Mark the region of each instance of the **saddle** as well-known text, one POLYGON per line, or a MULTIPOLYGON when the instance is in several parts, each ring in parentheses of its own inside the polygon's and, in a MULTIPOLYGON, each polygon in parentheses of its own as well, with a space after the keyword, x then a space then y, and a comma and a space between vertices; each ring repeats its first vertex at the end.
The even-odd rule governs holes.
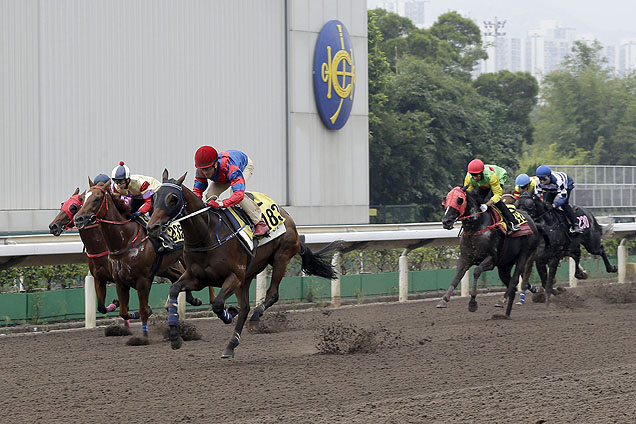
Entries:
POLYGON ((512 238, 533 234, 533 232, 527 220, 523 214, 519 212, 513 204, 506 204, 506 205, 515 218, 519 224, 522 229, 511 234, 507 234, 507 224, 502 215, 500 211, 494 206, 489 208, 492 216, 493 220, 497 226, 507 237, 512 238))

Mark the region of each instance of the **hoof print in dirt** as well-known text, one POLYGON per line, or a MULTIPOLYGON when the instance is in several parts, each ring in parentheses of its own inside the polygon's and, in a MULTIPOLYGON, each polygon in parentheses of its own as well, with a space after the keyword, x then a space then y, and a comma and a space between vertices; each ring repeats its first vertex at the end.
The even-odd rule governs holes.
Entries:
POLYGON ((124 336, 129 336, 132 334, 129 328, 125 326, 115 325, 111 325, 105 328, 105 337, 124 336))
POLYGON ((263 316, 259 326, 251 328, 251 331, 255 333, 277 333, 289 331, 293 328, 286 312, 277 312, 267 315, 263 316))
POLYGON ((382 327, 369 330, 358 327, 352 324, 347 324, 337 321, 337 322, 321 326, 315 331, 316 347, 319 353, 326 354, 341 354, 370 353, 374 352, 380 348, 387 348, 403 346, 407 344, 402 340, 402 333, 396 334, 382 327))
POLYGON ((493 314, 491 318, 491 319, 496 320, 506 320, 510 319, 510 317, 504 314, 493 314))
POLYGON ((147 337, 132 337, 125 343, 129 346, 135 346, 150 345, 149 341, 147 337))

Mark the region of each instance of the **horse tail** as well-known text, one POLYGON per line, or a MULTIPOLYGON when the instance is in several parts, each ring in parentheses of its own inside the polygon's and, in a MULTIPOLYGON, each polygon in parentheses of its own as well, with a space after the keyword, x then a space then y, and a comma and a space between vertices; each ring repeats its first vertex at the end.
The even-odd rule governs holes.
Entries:
POLYGON ((602 225, 597 222, 596 223, 596 218, 595 221, 595 225, 599 225, 601 232, 601 238, 608 238, 612 237, 614 233, 614 229, 613 224, 612 222, 607 223, 609 224, 602 225))
POLYGON ((331 264, 330 260, 324 256, 330 251, 337 250, 343 241, 339 240, 329 243, 327 246, 315 253, 314 254, 304 242, 304 236, 301 236, 299 252, 298 253, 301 257, 302 263, 301 268, 305 273, 330 279, 334 279, 337 278, 337 273, 331 264))

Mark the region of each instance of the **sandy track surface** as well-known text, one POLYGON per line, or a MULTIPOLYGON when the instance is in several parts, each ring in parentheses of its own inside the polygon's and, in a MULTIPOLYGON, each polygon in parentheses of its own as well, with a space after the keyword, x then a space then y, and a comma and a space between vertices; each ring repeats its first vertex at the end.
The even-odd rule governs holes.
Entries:
MULTIPOLYGON (((552 307, 530 302, 522 307, 515 305, 511 320, 496 319, 495 296, 478 296, 479 311, 468 313, 467 299, 453 298, 448 309, 436 310, 434 301, 416 301, 266 313, 260 333, 245 332, 234 359, 219 358, 233 329, 215 318, 187 320, 203 339, 186 342, 180 350, 172 350, 163 337, 164 323, 151 324, 151 344, 144 346, 127 346, 128 337, 106 337, 104 328, 1 336, 0 422, 15 423, 161 422, 172 423, 429 423, 636 423, 636 285, 575 288, 555 298, 552 307)), ((133 335, 140 335, 140 326, 134 325, 133 335)))

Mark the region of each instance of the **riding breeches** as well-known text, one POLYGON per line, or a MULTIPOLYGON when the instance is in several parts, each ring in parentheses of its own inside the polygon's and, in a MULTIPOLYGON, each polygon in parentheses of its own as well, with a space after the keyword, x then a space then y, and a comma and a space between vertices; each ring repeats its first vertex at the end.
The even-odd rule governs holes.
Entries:
MULTIPOLYGON (((261 219, 262 214, 259 207, 252 199, 245 195, 243 199, 238 205, 247 213, 253 223, 257 224, 261 219)), ((220 183, 211 181, 204 195, 205 202, 213 196, 219 196, 231 186, 229 183, 220 183)), ((254 166, 252 161, 248 156, 248 161, 243 172, 243 176, 246 184, 253 175, 254 173, 254 166)))

